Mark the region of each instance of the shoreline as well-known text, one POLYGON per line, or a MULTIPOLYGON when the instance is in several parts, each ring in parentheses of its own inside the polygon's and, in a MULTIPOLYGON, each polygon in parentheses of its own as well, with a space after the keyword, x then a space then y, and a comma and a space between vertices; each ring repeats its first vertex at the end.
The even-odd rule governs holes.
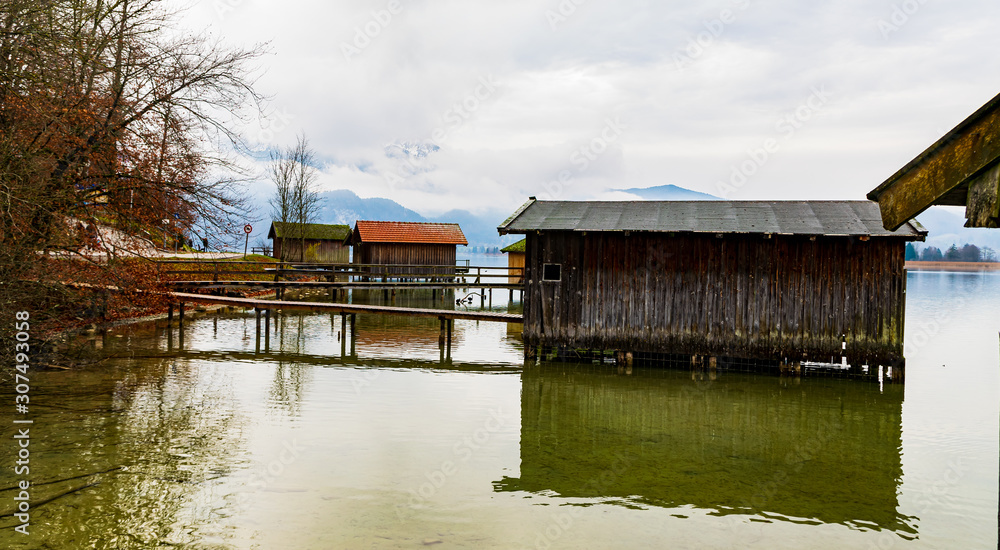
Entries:
POLYGON ((905 261, 905 269, 908 271, 934 271, 957 272, 1000 272, 1000 262, 959 262, 937 261, 905 261))

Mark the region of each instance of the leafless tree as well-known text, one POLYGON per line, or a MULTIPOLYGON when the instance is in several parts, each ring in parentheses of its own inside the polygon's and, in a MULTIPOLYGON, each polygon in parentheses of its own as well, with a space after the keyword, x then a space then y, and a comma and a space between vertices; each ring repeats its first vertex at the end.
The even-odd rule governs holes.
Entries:
MULTIPOLYGON (((318 215, 320 206, 320 198, 315 188, 317 175, 315 154, 311 149, 304 135, 300 135, 295 145, 280 152, 272 152, 268 175, 276 186, 276 190, 270 201, 273 219, 283 223, 286 237, 282 240, 293 238, 299 239, 299 261, 305 261, 305 224, 312 223, 318 215)), ((288 260, 287 247, 282 246, 282 260, 288 260)))
MULTIPOLYGON (((136 235, 159 233, 162 219, 176 220, 175 232, 198 225, 214 239, 235 240, 248 211, 244 184, 250 176, 232 153, 244 147, 237 129, 262 99, 254 90, 253 64, 263 48, 231 48, 200 35, 179 33, 174 14, 164 0, 0 0, 0 282, 0 311, 9 312, 42 293, 65 292, 60 284, 38 290, 39 281, 72 279, 76 273, 43 252, 59 252, 63 257, 78 252, 89 236, 80 229, 99 222, 136 235)), ((125 287, 142 284, 143 280, 111 261, 100 266, 100 281, 125 287)))

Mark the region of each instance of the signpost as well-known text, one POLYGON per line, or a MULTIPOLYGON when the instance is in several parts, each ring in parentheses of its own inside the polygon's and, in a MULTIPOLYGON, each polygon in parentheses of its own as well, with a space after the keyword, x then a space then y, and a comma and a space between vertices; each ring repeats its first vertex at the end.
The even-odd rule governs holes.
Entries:
POLYGON ((253 229, 251 224, 246 224, 243 229, 246 235, 246 239, 245 246, 244 255, 243 259, 246 260, 247 251, 249 236, 253 229))

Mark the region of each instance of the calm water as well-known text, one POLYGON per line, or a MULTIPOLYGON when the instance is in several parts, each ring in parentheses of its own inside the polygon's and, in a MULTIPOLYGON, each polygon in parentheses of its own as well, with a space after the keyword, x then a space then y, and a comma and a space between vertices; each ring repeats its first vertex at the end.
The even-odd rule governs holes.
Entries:
MULTIPOLYGON (((457 321, 451 361, 440 362, 437 321, 358 316, 355 357, 340 333, 340 318, 327 315, 283 315, 266 351, 256 352, 253 317, 248 313, 207 314, 178 327, 132 327, 91 343, 108 360, 82 371, 47 371, 34 374, 31 466, 35 500, 64 495, 32 510, 30 537, 14 534, 12 517, 0 518, 0 546, 16 548, 616 548, 993 548, 997 546, 1000 275, 915 273, 909 275, 906 332, 908 367, 906 387, 816 378, 792 379, 724 373, 713 379, 679 371, 554 364, 523 366, 519 334, 505 325, 457 321)), ((13 508, 11 430, 6 428, 0 486, 0 515, 13 508)), ((398 297, 398 305, 428 305, 428 298, 398 297)), ((506 293, 496 293, 494 308, 505 310, 506 293)), ((13 388, 3 387, 0 399, 10 404, 13 388)))

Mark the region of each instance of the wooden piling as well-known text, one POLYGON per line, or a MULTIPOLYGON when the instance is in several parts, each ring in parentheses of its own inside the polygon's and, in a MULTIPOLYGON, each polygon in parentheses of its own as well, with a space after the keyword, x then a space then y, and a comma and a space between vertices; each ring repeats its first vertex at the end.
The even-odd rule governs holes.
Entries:
POLYGON ((270 324, 270 309, 264 309, 265 321, 264 340, 265 342, 265 351, 269 351, 270 324))
POLYGON ((356 327, 356 314, 350 314, 350 322, 351 344, 351 357, 356 356, 356 342, 357 338, 356 327))

